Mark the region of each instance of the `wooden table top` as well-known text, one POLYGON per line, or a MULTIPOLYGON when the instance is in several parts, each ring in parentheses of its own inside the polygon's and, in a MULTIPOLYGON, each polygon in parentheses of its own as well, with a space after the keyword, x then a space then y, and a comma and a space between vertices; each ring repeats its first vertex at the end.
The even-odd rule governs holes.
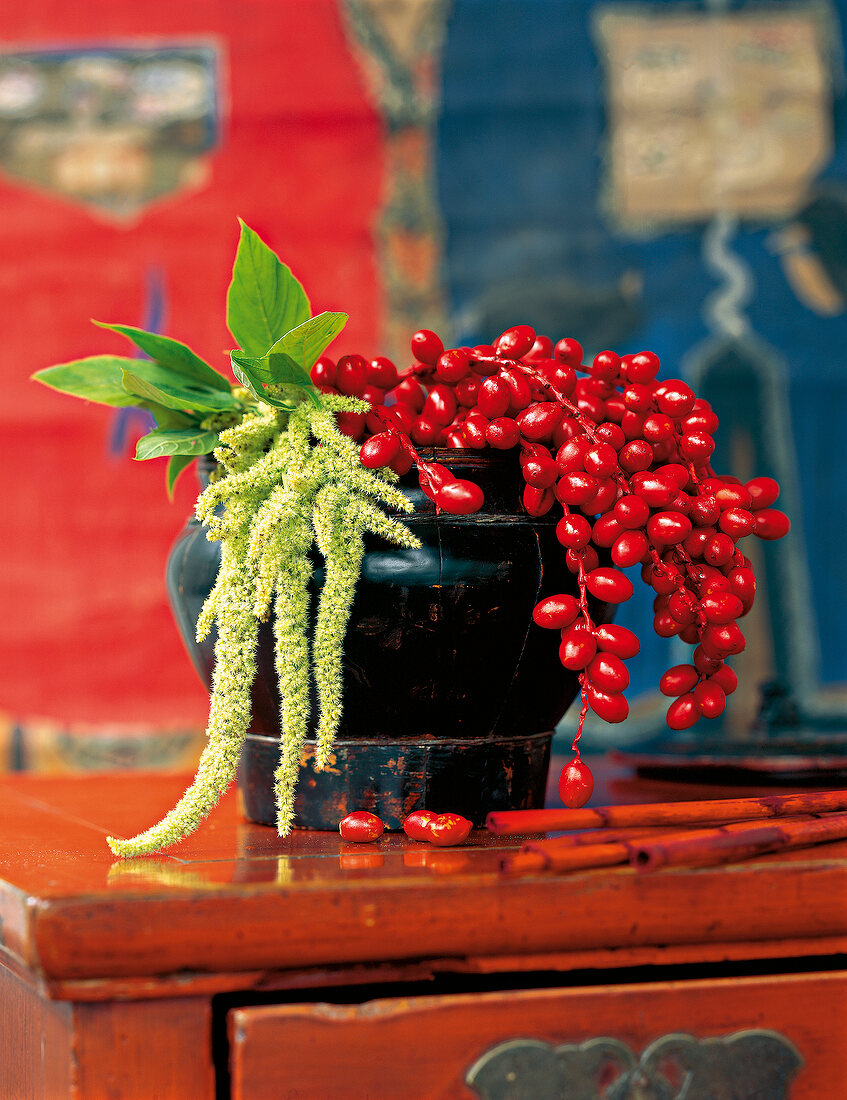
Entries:
MULTIPOLYGON (((186 776, 115 774, 79 777, 5 776, 0 781, 0 961, 41 984, 54 996, 97 999, 106 987, 129 996, 155 995, 167 986, 181 990, 236 988, 260 975, 287 973, 290 979, 335 968, 437 965, 475 971, 535 969, 831 953, 847 950, 847 841, 766 856, 728 867, 638 873, 626 867, 513 878, 498 874, 499 859, 523 841, 476 832, 462 849, 437 849, 392 833, 367 846, 345 844, 336 833, 298 832, 283 840, 270 828, 244 822, 233 789, 197 833, 159 856, 128 861, 115 860, 104 841, 107 834, 130 836, 150 825, 172 806, 188 782, 186 776)), ((773 793, 773 789, 693 785, 635 779, 625 767, 601 762, 593 805, 773 793)))

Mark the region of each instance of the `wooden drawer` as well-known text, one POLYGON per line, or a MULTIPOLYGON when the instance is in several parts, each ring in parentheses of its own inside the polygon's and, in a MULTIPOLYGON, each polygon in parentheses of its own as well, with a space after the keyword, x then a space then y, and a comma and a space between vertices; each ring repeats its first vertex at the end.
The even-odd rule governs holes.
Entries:
POLYGON ((820 974, 634 984, 376 1000, 357 1005, 295 1004, 240 1008, 229 1013, 232 1096, 238 1100, 432 1100, 602 1100, 833 1100, 847 1095, 847 973, 829 972, 820 974))

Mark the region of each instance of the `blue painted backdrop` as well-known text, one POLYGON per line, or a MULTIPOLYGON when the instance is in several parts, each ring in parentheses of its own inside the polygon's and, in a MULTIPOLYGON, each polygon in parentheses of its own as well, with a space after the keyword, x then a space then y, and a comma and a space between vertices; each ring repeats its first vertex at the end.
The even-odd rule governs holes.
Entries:
MULTIPOLYGON (((577 0, 453 0, 442 64, 442 102, 436 133, 437 190, 446 232, 446 283, 459 340, 491 339, 505 324, 528 321, 552 336, 575 335, 592 353, 608 345, 621 352, 652 348, 662 357, 666 376, 684 374, 683 360, 710 335, 701 310, 718 283, 703 261, 703 223, 641 239, 623 233, 603 213, 604 74, 591 24, 599 5, 577 0)), ((743 221, 729 246, 750 267, 754 295, 746 311, 753 333, 784 362, 800 489, 793 513, 799 548, 805 543, 813 603, 811 663, 822 683, 844 682, 847 649, 844 437, 847 421, 847 313, 826 317, 816 314, 795 296, 771 243, 777 225, 743 221)), ((814 240, 835 279, 847 255, 847 121, 839 63, 847 4, 841 0, 832 9, 837 35, 831 60, 834 83, 834 154, 818 179, 835 185, 836 195, 814 240)), ((669 645, 653 637, 634 671, 634 691, 653 689, 670 656, 669 645)), ((645 588, 618 617, 647 639, 650 595, 645 588)), ((782 460, 793 462, 790 438, 776 439, 782 460)), ((718 449, 716 467, 726 470, 730 459, 718 449)), ((733 402, 731 388, 721 400, 733 402)))

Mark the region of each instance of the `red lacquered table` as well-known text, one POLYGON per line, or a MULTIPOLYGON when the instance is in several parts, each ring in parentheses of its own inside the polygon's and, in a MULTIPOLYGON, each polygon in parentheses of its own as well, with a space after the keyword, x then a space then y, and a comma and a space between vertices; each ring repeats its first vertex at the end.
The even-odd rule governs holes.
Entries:
MULTIPOLYGON (((2 923, 0 1097, 190 1099, 228 1096, 249 1100, 542 1100, 560 1097, 708 1097, 717 1100, 837 1100, 847 1094, 847 842, 761 857, 742 865, 641 874, 627 868, 507 879, 498 874, 499 859, 522 840, 475 833, 463 849, 435 849, 392 834, 367 847, 346 845, 336 834, 303 832, 282 841, 272 829, 244 823, 233 791, 198 833, 159 857, 115 862, 104 841, 107 833, 131 836, 170 808, 184 787, 185 777, 124 774, 81 778, 6 777, 0 783, 0 919, 2 923)), ((761 790, 641 781, 612 764, 601 764, 595 804, 736 796, 761 790)))

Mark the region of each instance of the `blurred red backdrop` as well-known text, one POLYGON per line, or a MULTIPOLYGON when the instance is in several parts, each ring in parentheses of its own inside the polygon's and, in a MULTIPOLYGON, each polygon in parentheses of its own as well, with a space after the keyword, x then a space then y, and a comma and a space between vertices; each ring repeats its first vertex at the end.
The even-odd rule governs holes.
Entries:
POLYGON ((132 462, 133 438, 119 455, 109 454, 116 413, 64 397, 28 380, 32 370, 107 350, 131 355, 124 340, 93 328, 88 318, 142 325, 149 319, 151 274, 162 289, 161 330, 188 343, 224 372, 231 340, 224 327, 224 301, 241 217, 271 243, 305 284, 315 309, 343 309, 351 318, 338 346, 376 355, 379 299, 371 234, 383 172, 381 130, 333 0, 281 3, 271 0, 127 3, 76 5, 42 0, 6 10, 3 49, 13 53, 206 46, 217 56, 218 138, 209 152, 206 182, 158 198, 128 221, 47 186, 31 186, 0 171, 1 240, 0 273, 5 321, 0 437, 4 448, 5 491, 0 646, 0 708, 13 723, 40 717, 68 723, 128 722, 164 729, 205 724, 207 699, 187 660, 167 608, 163 579, 165 558, 197 495, 192 471, 182 477, 173 504, 166 500, 163 462, 132 462))

